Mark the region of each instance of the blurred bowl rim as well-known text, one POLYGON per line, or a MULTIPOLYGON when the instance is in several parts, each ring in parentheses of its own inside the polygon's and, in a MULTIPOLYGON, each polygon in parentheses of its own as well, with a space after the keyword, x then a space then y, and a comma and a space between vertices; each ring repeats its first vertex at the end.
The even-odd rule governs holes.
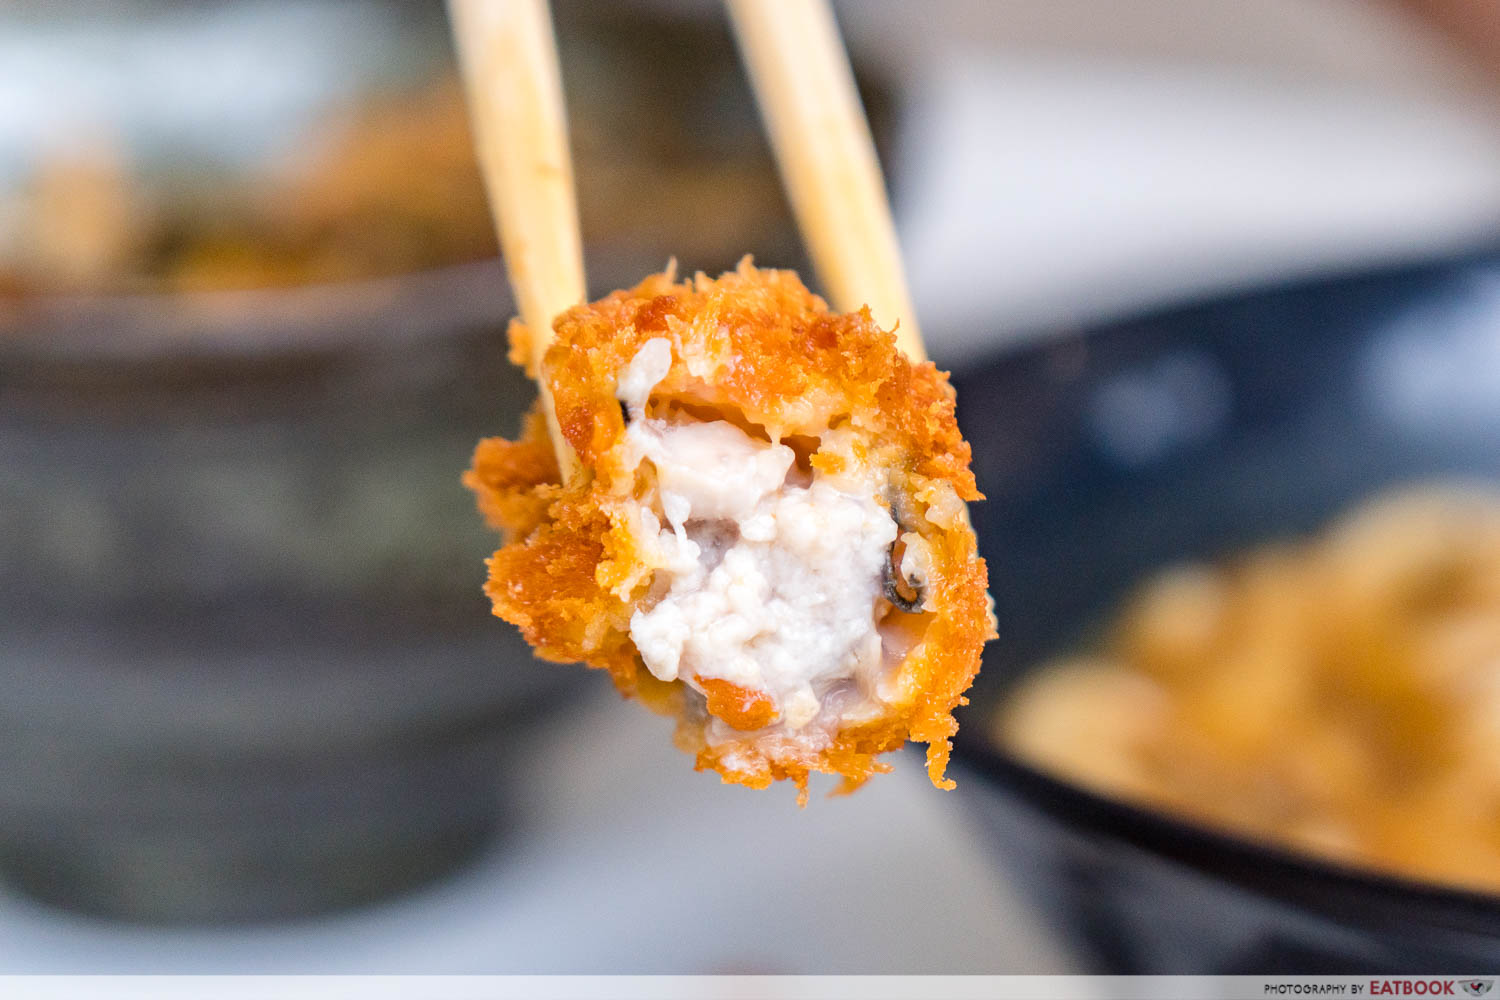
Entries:
POLYGON ((953 762, 1066 827, 1090 833, 1228 882, 1254 895, 1282 900, 1347 922, 1386 923, 1379 911, 1395 899, 1404 907, 1421 906, 1433 925, 1500 938, 1500 894, 1429 881, 1298 850, 1084 788, 1028 764, 1000 749, 982 723, 999 699, 983 699, 967 715, 979 714, 979 719, 968 718, 955 738, 953 762), (1351 909, 1347 904, 1352 896, 1375 901, 1376 907, 1351 909), (1290 879, 1275 881, 1263 877, 1268 865, 1290 879), (1295 879, 1296 893, 1277 888, 1295 879))
POLYGON ((465 327, 503 324, 513 313, 513 301, 499 256, 434 268, 378 277, 262 288, 119 294, 39 294, 0 304, 0 356, 11 361, 39 363, 117 362, 134 363, 189 357, 254 359, 420 341, 465 327))

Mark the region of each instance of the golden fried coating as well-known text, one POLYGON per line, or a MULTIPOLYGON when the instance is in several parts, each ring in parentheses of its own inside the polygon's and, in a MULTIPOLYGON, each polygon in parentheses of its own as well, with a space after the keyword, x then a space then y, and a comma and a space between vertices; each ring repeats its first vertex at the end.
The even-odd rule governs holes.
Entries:
MULTIPOLYGON (((543 422, 535 413, 518 441, 481 441, 465 481, 507 543, 491 558, 488 591, 497 615, 518 626, 541 657, 607 669, 619 690, 678 718, 677 743, 728 781, 760 789, 783 777, 796 782, 804 800, 809 773, 841 774, 846 791, 889 767, 876 759, 909 739, 928 743, 927 766, 934 785, 952 787, 944 774, 956 725, 951 714, 978 671, 982 644, 994 635, 985 572, 963 502, 980 499, 969 467, 970 451, 955 423, 953 390, 931 363, 912 365, 867 313, 835 314, 790 272, 755 269, 747 260, 734 272, 677 283, 669 271, 561 315, 543 366, 562 431, 586 471, 561 486, 543 422), (916 533, 932 553, 919 609, 909 613, 880 600, 877 615, 886 650, 897 649, 878 717, 843 726, 819 744, 765 728, 775 712, 760 692, 706 677, 695 691, 679 681, 661 682, 645 668, 629 634, 632 612, 653 600, 652 569, 643 563, 628 510, 651 484, 625 446, 627 419, 616 393, 621 374, 649 339, 670 340, 672 366, 650 394, 651 410, 681 420, 725 420, 762 439, 791 445, 812 470, 839 474, 851 460, 877 471, 884 486, 879 500, 903 531, 916 533), (710 741, 706 724, 712 716, 729 724, 736 738, 710 741), (836 427, 844 444, 836 450, 822 440, 836 427)), ((526 357, 528 330, 512 324, 513 357, 526 357)))

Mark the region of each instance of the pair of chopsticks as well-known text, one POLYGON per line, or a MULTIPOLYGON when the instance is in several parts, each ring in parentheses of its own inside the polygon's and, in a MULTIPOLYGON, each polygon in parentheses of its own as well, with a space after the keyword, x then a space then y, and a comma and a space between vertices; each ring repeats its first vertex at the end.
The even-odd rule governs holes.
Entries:
MULTIPOLYGON (((796 218, 833 307, 848 312, 867 305, 881 326, 897 325, 897 344, 913 362, 927 357, 912 309, 882 175, 849 63, 827 0, 726 0, 796 218)), ((559 313, 585 300, 586 287, 557 51, 546 0, 448 0, 475 131, 478 154, 520 315, 532 334, 531 368, 537 371, 553 336, 552 321, 559 313)), ((538 382, 564 482, 576 471, 577 461, 560 433, 544 380, 538 382)))

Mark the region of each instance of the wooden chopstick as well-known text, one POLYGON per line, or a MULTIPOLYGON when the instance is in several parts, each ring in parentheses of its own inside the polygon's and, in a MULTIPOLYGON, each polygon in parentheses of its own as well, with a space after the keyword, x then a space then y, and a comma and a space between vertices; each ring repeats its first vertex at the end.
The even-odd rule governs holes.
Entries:
POLYGON ((552 322, 559 313, 585 300, 586 286, 565 111, 555 40, 546 0, 449 0, 449 7, 474 130, 477 151, 510 280, 522 319, 532 334, 532 352, 528 367, 536 374, 551 437, 564 483, 579 469, 576 456, 562 436, 541 368, 542 357, 554 338, 552 322))
POLYGON ((927 357, 910 298, 883 178, 848 60, 827 0, 727 0, 727 4, 796 217, 819 275, 835 308, 850 312, 867 304, 882 327, 898 323, 897 342, 911 361, 920 362, 927 357))

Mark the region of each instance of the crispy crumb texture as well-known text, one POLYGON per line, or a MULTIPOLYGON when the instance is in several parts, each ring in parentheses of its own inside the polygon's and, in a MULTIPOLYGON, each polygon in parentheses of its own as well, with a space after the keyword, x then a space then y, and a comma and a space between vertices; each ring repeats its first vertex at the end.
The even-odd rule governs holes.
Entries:
MULTIPOLYGON (((559 316, 543 366, 562 430, 585 469, 573 482, 561 485, 543 421, 534 411, 518 440, 481 441, 464 482, 476 493, 480 510, 506 541, 489 561, 488 591, 497 615, 516 625, 542 658, 607 669, 621 693, 677 718, 676 743, 727 781, 761 789, 782 778, 795 781, 804 802, 810 772, 840 774, 845 792, 890 767, 877 759, 910 739, 928 744, 927 767, 935 786, 953 787, 944 775, 956 724, 951 714, 978 671, 982 644, 994 634, 983 565, 963 502, 980 499, 954 415, 954 395, 946 377, 930 363, 911 365, 865 311, 835 314, 790 272, 758 269, 745 260, 735 272, 677 282, 670 271, 559 316), (770 694, 707 673, 662 680, 647 667, 632 637, 632 622, 667 598, 662 565, 642 524, 642 510, 661 512, 664 487, 628 431, 633 419, 668 427, 722 420, 764 449, 783 444, 797 452, 791 474, 808 481, 863 482, 878 514, 891 520, 893 577, 868 602, 884 660, 877 683, 842 681, 844 712, 826 695, 814 722, 790 728, 770 694), (649 341, 671 345, 643 407, 632 411, 621 404, 621 381, 649 341)), ((513 356, 520 356, 529 333, 513 323, 513 356)))

